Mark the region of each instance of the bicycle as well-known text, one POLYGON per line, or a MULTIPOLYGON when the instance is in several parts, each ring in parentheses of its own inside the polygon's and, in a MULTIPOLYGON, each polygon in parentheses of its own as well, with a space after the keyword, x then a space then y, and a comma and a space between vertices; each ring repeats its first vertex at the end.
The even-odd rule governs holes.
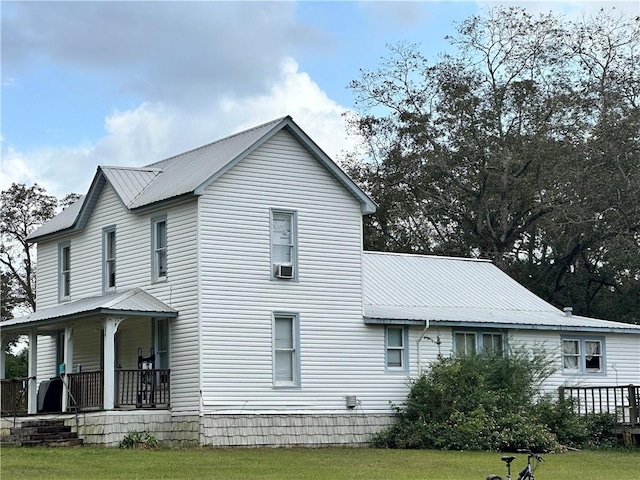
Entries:
MULTIPOLYGON (((530 450, 518 450, 518 452, 527 453, 527 466, 518 474, 517 480, 535 480, 534 472, 538 467, 540 463, 544 461, 542 457, 530 450), (533 459, 535 463, 531 463, 533 459)), ((506 463, 507 471, 507 480, 512 480, 511 471, 511 462, 517 457, 511 456, 502 456, 500 459, 506 463)), ((488 475, 485 480, 503 480, 503 478, 497 475, 488 475)))

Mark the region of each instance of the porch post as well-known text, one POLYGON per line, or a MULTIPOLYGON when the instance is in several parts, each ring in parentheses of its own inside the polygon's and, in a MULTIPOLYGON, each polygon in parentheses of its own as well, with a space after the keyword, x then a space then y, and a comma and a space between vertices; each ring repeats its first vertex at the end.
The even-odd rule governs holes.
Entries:
POLYGON ((120 323, 125 319, 121 317, 107 316, 104 321, 104 374, 103 397, 103 408, 106 410, 111 410, 114 408, 115 398, 114 392, 115 388, 115 336, 120 323))
POLYGON ((6 356, 5 351, 7 347, 9 342, 9 338, 7 334, 0 334, 0 347, 2 351, 0 353, 0 379, 6 379, 6 356))
POLYGON ((66 412, 68 408, 69 394, 69 375, 73 370, 73 324, 65 326, 64 339, 64 364, 65 366, 63 375, 62 398, 62 412, 66 412))
POLYGON ((38 405, 37 398, 37 334, 36 330, 31 330, 28 335, 29 342, 28 361, 28 414, 36 414, 38 405))

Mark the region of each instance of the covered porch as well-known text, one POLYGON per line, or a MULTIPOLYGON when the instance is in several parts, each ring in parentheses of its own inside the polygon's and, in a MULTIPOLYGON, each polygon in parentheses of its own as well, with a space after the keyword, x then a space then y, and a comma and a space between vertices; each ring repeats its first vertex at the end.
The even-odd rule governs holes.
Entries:
POLYGON ((25 335, 29 341, 28 377, 20 379, 4 379, 5 373, 4 352, 0 364, 2 388, 1 405, 2 415, 34 415, 40 413, 58 413, 99 410, 159 408, 166 409, 170 408, 171 384, 169 337, 169 321, 179 315, 177 311, 140 289, 133 289, 122 292, 70 302, 5 322, 2 326, 2 346, 18 335, 25 335))

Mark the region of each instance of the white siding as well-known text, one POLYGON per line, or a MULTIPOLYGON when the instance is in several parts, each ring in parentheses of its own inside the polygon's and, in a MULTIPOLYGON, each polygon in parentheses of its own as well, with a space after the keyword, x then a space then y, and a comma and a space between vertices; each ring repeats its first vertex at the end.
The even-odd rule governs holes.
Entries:
POLYGON ((384 338, 382 329, 364 326, 362 314, 361 251, 361 213, 359 203, 286 132, 280 132, 211 185, 200 201, 202 300, 202 349, 203 401, 205 411, 283 409, 293 411, 345 410, 345 395, 357 395, 364 410, 389 410, 388 400, 401 399, 407 375, 386 375, 384 365, 384 338), (301 389, 274 389, 272 381, 272 312, 299 313, 300 328, 301 389), (297 211, 299 281, 270 280, 270 208, 297 211))
MULTIPOLYGON (((86 228, 82 231, 55 241, 41 242, 38 246, 38 310, 57 305, 57 246, 60 241, 71 240, 71 301, 102 294, 102 229, 115 224, 117 251, 116 283, 118 291, 139 287, 179 311, 179 318, 170 321, 171 329, 172 406, 175 411, 196 411, 199 404, 198 356, 197 341, 198 333, 197 300, 198 296, 197 269, 197 202, 193 201, 142 214, 128 212, 111 186, 107 183, 101 193, 86 228), (167 213, 168 282, 153 284, 151 280, 151 217, 167 213)), ((121 343, 119 350, 122 357, 136 360, 124 362, 131 368, 137 366, 137 347, 141 345, 148 356, 151 335, 149 319, 137 318, 127 320, 120 325, 124 332, 132 328, 131 323, 138 322, 138 327, 148 329, 144 337, 139 331, 134 337, 120 335, 121 343), (127 344, 128 339, 136 344, 127 344)), ((47 365, 54 360, 47 358, 56 352, 50 349, 43 349, 39 362, 47 365)), ((75 345, 74 353, 83 351, 82 345, 75 345)), ((91 364, 91 359, 78 357, 79 361, 91 364)), ((85 338, 92 346, 96 339, 85 338)), ((78 339, 80 343, 85 339, 80 332, 78 339)))
MULTIPOLYGON (((559 386, 609 386, 635 384, 640 383, 640 335, 605 333, 601 334, 588 332, 573 332, 511 329, 507 332, 510 349, 523 348, 537 351, 544 350, 556 371, 544 382, 543 389, 547 392, 557 392, 559 386), (567 374, 562 370, 561 337, 577 336, 582 337, 604 338, 605 344, 604 358, 605 370, 604 374, 567 374)), ((436 359, 437 354, 441 352, 443 356, 453 355, 452 329, 448 327, 444 328, 431 327, 427 332, 427 336, 434 340, 439 339, 441 343, 439 348, 429 340, 423 340, 421 348, 423 367, 436 359)), ((481 331, 490 331, 487 327, 481 331)))

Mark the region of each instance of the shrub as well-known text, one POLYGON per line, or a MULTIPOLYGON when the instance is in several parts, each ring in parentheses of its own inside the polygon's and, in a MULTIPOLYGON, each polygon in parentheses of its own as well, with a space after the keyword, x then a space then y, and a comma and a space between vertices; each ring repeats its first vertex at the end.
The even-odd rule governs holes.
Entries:
POLYGON ((484 355, 455 358, 440 358, 430 366, 429 370, 412 381, 410 391, 404 405, 394 406, 397 413, 397 423, 372 438, 374 446, 390 448, 435 448, 439 449, 513 451, 524 447, 539 451, 561 450, 565 447, 602 446, 611 444, 610 428, 612 420, 600 415, 581 417, 574 413, 572 401, 539 396, 540 385, 553 371, 550 360, 542 350, 538 353, 521 348, 504 357, 484 355))
POLYGON ((120 444, 120 448, 125 449, 139 448, 140 449, 150 449, 154 448, 158 446, 158 440, 150 433, 146 431, 129 431, 123 439, 120 444))

